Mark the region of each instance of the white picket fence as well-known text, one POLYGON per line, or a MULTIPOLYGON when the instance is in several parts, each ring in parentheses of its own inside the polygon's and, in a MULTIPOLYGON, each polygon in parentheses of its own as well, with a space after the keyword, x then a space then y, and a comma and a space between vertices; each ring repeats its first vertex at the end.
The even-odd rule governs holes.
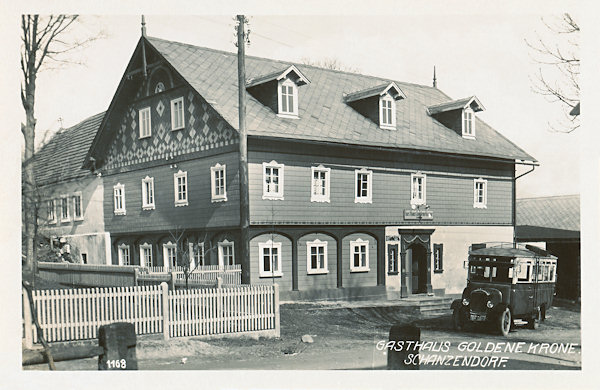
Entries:
MULTIPOLYGON (((260 332, 265 336, 279 337, 279 291, 277 285, 261 286, 243 286, 231 288, 169 291, 166 282, 159 286, 144 286, 88 289, 34 290, 32 295, 37 318, 46 340, 50 342, 89 339, 96 338, 98 327, 115 322, 124 322, 133 323, 137 334, 163 333, 165 339, 171 337, 211 335, 246 332, 260 332)), ((26 341, 29 333, 33 342, 39 342, 36 328, 26 321, 25 326, 26 341)))
MULTIPOLYGON (((211 282, 216 284, 217 278, 221 277, 224 285, 241 285, 241 264, 223 266, 215 265, 200 266, 194 269, 188 276, 188 281, 193 282, 197 282, 207 284, 211 282)), ((177 280, 181 281, 185 280, 184 268, 180 266, 172 267, 155 266, 153 267, 141 267, 140 271, 144 272, 145 270, 149 275, 156 274, 164 274, 174 272, 177 280)))

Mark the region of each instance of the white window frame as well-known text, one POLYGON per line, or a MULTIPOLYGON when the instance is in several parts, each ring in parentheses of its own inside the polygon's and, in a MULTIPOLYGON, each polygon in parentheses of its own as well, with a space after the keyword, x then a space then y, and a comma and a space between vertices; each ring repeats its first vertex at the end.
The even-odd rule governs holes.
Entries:
POLYGON ((358 237, 358 239, 350 242, 350 272, 366 272, 370 271, 369 264, 369 247, 370 245, 369 240, 364 240, 358 237), (365 256, 365 266, 354 266, 354 262, 355 248, 364 246, 366 247, 365 256))
POLYGON ((387 93, 379 98, 379 124, 381 129, 396 130, 396 101, 387 93), (385 120, 386 116, 384 112, 384 108, 387 114, 387 110, 391 110, 391 120, 389 123, 385 120), (389 104, 389 108, 383 106, 389 104))
POLYGON ((284 164, 279 164, 274 160, 268 163, 263 162, 263 194, 262 199, 277 200, 284 200, 284 164), (267 177, 267 170, 269 167, 270 169, 277 168, 278 170, 278 191, 276 192, 274 191, 268 192, 267 177))
POLYGON ((475 139, 475 112, 469 107, 465 107, 462 112, 462 137, 470 139, 475 139), (471 126, 465 126, 469 122, 471 126), (470 128, 470 132, 468 131, 470 128))
POLYGON ((76 221, 81 221, 84 219, 83 204, 82 192, 79 191, 74 193, 72 198, 73 202, 73 220, 76 221), (78 216, 77 214, 76 199, 79 199, 79 210, 80 214, 78 216))
POLYGON ((367 168, 363 168, 359 170, 355 170, 354 187, 354 191, 355 203, 372 203, 372 196, 373 192, 372 187, 372 182, 373 172, 370 170, 365 169, 367 168), (358 184, 358 178, 359 174, 362 175, 367 175, 367 195, 362 197, 362 187, 361 190, 361 196, 358 195, 359 191, 358 184))
POLYGON ((282 242, 274 242, 271 240, 266 241, 258 244, 259 253, 259 277, 282 277, 283 275, 281 268, 282 268, 282 242), (270 271, 264 270, 264 250, 269 248, 269 258, 271 270, 270 271), (277 249, 277 269, 274 269, 273 264, 273 249, 277 249))
POLYGON ((56 224, 57 222, 56 204, 55 199, 50 199, 46 201, 47 209, 47 213, 48 223, 51 224, 56 224))
MULTIPOLYGON (((286 78, 278 82, 278 116, 286 118, 298 119, 298 86, 291 80, 286 78), (292 105, 292 110, 283 111, 283 100, 284 96, 282 92, 282 87, 285 86, 287 92, 287 88, 292 88, 292 93, 291 95, 293 100, 292 105)), ((289 108, 289 104, 285 105, 289 108)), ((289 97, 289 94, 285 95, 289 97)))
MULTIPOLYGON (((311 167, 311 185, 310 189, 311 193, 311 202, 330 202, 330 181, 331 169, 327 168, 322 165, 315 167, 311 167), (324 173, 325 177, 324 186, 325 194, 314 194, 315 186, 315 177, 314 179, 315 172, 324 173)), ((320 177, 318 181, 321 181, 320 177)))
POLYGON ((410 193, 411 198, 410 205, 422 205, 426 204, 426 191, 427 175, 420 173, 411 173, 411 182, 410 193), (415 188, 416 179, 422 178, 422 197, 417 197, 417 192, 415 188))
POLYGON ((139 111, 139 137, 140 139, 150 137, 151 135, 151 108, 149 107, 144 107, 146 108, 141 108, 139 111), (147 115, 147 129, 146 127, 146 123, 144 120, 144 116, 147 115), (145 130, 147 131, 142 131, 145 130))
POLYGON ((63 222, 68 222, 71 220, 70 213, 70 209, 69 196, 67 195, 61 195, 60 200, 60 221, 63 222), (66 216, 64 216, 64 205, 66 205, 66 216))
POLYGON ((120 244, 118 247, 118 262, 120 266, 131 265, 131 255, 130 246, 126 244, 120 244), (129 264, 125 264, 124 257, 124 250, 128 251, 127 252, 127 263, 129 264))
POLYGON ((183 129, 185 126, 185 118, 184 101, 183 96, 175 99, 171 100, 171 123, 172 131, 183 129), (179 109, 180 115, 180 123, 176 123, 176 105, 180 104, 179 109))
POLYGON ((211 172, 211 202, 220 202, 227 201, 226 182, 227 179, 226 174, 226 165, 222 165, 218 162, 216 165, 210 168, 211 172), (222 194, 217 194, 216 178, 217 172, 222 172, 223 190, 222 194))
POLYGON ((151 210, 155 209, 155 205, 154 178, 147 176, 141 181, 142 191, 142 210, 151 210))
POLYGON ((473 207, 476 208, 487 208, 487 180, 485 180, 481 178, 477 179, 474 179, 474 192, 473 207), (477 187, 478 184, 482 184, 483 188, 482 189, 482 195, 483 201, 481 202, 480 203, 478 194, 479 195, 477 187))
POLYGON ((140 250, 140 265, 143 267, 150 267, 154 266, 153 249, 153 245, 146 242, 145 242, 139 246, 140 250), (148 264, 147 259, 145 255, 145 250, 149 250, 149 254, 150 264, 148 264))
POLYGON ((183 171, 179 170, 178 172, 174 174, 174 203, 175 207, 186 206, 188 205, 188 199, 189 187, 187 177, 187 171, 183 171), (178 178, 183 178, 185 182, 185 191, 183 192, 184 198, 179 200, 179 187, 178 178))
POLYGON ((307 274, 325 274, 329 273, 328 266, 328 244, 326 241, 322 241, 317 239, 306 243, 307 247, 307 274), (312 254, 311 252, 312 248, 323 248, 324 262, 323 261, 324 268, 312 268, 312 254))
POLYGON ((176 243, 173 243, 170 241, 166 243, 163 243, 163 265, 165 268, 165 270, 174 269, 177 267, 177 256, 178 256, 176 243), (170 261, 169 253, 171 249, 174 250, 174 262, 172 265, 170 261))
POLYGON ((205 262, 204 242, 190 242, 189 245, 190 267, 190 272, 196 268, 197 260, 201 260, 199 266, 204 266, 205 262))
POLYGON ((228 266, 234 264, 235 264, 235 253, 234 242, 231 242, 226 239, 224 241, 220 242, 218 242, 218 256, 219 268, 223 268, 225 265, 224 251, 222 250, 226 247, 230 247, 231 249, 231 254, 232 264, 227 264, 228 266))
POLYGON ((114 215, 126 215, 125 192, 125 187, 122 183, 117 183, 113 188, 113 195, 114 215), (120 202, 116 201, 118 196, 120 198, 120 202), (119 203, 121 207, 117 207, 119 203), (117 190, 119 192, 117 195, 117 190))

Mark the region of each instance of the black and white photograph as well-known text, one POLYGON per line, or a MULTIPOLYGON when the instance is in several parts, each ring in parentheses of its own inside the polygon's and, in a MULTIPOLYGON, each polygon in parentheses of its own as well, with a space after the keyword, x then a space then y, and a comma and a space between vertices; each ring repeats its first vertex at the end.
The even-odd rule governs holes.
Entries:
POLYGON ((536 2, 508 9, 498 4, 375 2, 371 11, 367 2, 280 5, 258 1, 247 7, 183 2, 155 6, 78 9, 75 5, 21 9, 7 5, 3 23, 7 83, 6 160, 16 163, 3 193, 15 199, 2 205, 11 273, 7 276, 5 304, 10 307, 11 384, 20 389, 31 379, 54 388, 101 386, 85 379, 93 371, 144 371, 147 375, 102 373, 92 381, 107 379, 114 388, 137 386, 169 386, 175 372, 186 376, 172 386, 220 388, 399 388, 409 378, 414 387, 565 388, 593 388, 595 336, 593 264, 598 241, 599 145, 591 120, 581 120, 581 94, 593 102, 591 83, 584 75, 598 68, 580 62, 598 44, 586 31, 595 9, 576 2, 536 2), (444 383, 459 374, 464 382, 444 383))

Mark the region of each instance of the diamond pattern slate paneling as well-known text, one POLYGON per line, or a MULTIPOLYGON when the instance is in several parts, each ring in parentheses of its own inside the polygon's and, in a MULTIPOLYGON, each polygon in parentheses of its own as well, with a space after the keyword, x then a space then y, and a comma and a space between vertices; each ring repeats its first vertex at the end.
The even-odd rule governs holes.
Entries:
MULTIPOLYGON (((111 169, 162 159, 200 151, 206 151, 237 143, 237 132, 215 113, 210 106, 191 90, 187 91, 180 89, 169 91, 132 103, 126 110, 126 114, 120 122, 116 136, 113 138, 106 157, 106 168, 111 169), (184 96, 185 128, 181 130, 171 131, 171 125, 170 100, 184 96), (139 139, 138 109, 151 106, 151 137, 139 139)), ((138 98, 142 96, 146 86, 142 85, 136 94, 138 98)))

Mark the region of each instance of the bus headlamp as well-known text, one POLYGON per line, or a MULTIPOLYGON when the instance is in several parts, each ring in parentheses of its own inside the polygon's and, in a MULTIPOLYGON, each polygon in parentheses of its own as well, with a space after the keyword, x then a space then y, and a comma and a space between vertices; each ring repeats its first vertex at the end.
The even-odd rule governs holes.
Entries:
POLYGON ((469 299, 465 298, 462 300, 462 304, 465 306, 468 306, 469 304, 469 299))
POLYGON ((488 301, 486 305, 489 309, 493 308, 494 304, 490 301, 488 301))

